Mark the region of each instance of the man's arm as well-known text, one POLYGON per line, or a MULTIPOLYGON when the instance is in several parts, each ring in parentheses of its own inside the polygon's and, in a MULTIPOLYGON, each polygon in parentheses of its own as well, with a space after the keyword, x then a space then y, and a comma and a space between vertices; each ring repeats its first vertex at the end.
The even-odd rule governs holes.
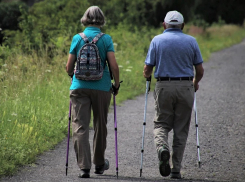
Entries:
POLYGON ((153 70, 153 66, 147 65, 144 66, 143 74, 145 78, 149 78, 151 75, 153 70))
POLYGON ((199 83, 198 85, 199 82, 202 78, 204 74, 204 69, 202 65, 203 64, 199 64, 194 66, 195 68, 195 73, 196 71, 195 76, 195 77, 193 81, 195 90, 195 93, 199 88, 199 83))

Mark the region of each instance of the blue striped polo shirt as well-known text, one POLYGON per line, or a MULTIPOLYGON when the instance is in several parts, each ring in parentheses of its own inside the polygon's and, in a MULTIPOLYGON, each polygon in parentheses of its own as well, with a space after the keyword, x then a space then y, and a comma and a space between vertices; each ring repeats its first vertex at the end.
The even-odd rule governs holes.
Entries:
POLYGON ((145 64, 148 65, 155 66, 155 70, 154 75, 155 78, 160 77, 194 77, 194 70, 193 65, 197 65, 203 63, 203 61, 199 47, 197 42, 195 38, 189 35, 183 33, 181 29, 170 28, 165 30, 162 34, 155 36, 152 40, 145 60, 145 64))

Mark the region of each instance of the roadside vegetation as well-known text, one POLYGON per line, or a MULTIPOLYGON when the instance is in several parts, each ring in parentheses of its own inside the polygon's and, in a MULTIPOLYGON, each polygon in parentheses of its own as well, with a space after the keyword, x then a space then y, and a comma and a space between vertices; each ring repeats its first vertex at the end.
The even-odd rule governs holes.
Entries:
MULTIPOLYGON (((5 31, 6 39, 4 44, 0 48, 0 147, 0 177, 6 175, 13 175, 20 166, 33 163, 38 155, 47 150, 53 147, 67 136, 67 131, 69 103, 69 95, 70 77, 65 73, 65 68, 72 36, 84 29, 77 21, 74 25, 75 28, 70 27, 68 22, 74 22, 71 18, 77 17, 81 18, 81 13, 90 5, 87 1, 83 1, 83 10, 71 15, 67 14, 67 12, 72 12, 66 7, 75 4, 67 4, 63 1, 56 1, 51 5, 46 1, 35 4, 29 12, 23 9, 20 24, 21 30, 11 30, 5 31), (48 12, 56 12, 53 10, 63 7, 67 8, 65 12, 60 12, 58 22, 53 31, 48 28, 55 20, 55 14, 49 15, 48 12), (48 18, 50 15, 54 19, 48 18), (59 31, 62 28, 63 32, 59 31)), ((124 100, 131 99, 145 92, 145 80, 142 73, 146 54, 151 40, 154 36, 163 32, 163 27, 143 26, 139 27, 126 23, 120 23, 115 26, 110 26, 110 19, 102 31, 111 35, 114 42, 116 58, 120 68, 120 78, 123 82, 120 88, 119 94, 116 98, 117 104, 121 104, 124 100)), ((191 21, 185 25, 184 32, 193 35, 198 41, 204 61, 208 61, 211 53, 225 48, 242 41, 245 36, 245 31, 244 26, 225 24, 221 22, 204 27, 204 23, 198 26, 191 21)), ((152 90, 154 87, 154 78, 151 85, 152 90)))

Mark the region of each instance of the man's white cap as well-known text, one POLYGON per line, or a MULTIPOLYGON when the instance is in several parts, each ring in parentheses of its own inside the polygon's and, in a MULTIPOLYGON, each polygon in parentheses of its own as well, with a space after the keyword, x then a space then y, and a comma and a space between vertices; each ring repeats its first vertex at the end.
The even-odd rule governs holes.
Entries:
POLYGON ((182 24, 184 21, 183 15, 177 11, 169 11, 166 15, 164 21, 165 23, 173 25, 182 24))

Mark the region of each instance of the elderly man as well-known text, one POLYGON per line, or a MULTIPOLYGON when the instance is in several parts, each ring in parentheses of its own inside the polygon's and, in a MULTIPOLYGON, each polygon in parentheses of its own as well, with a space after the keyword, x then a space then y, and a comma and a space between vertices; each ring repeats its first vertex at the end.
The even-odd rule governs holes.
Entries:
POLYGON ((181 13, 177 11, 171 11, 166 14, 163 24, 165 31, 161 34, 154 37, 151 42, 146 59, 143 73, 145 78, 149 78, 152 73, 154 65, 155 67, 154 76, 157 80, 154 92, 155 106, 154 129, 154 140, 159 160, 159 170, 161 175, 179 179, 181 178, 180 169, 181 171, 181 164, 188 135, 194 98, 194 92, 198 90, 199 86, 199 81, 203 78, 204 70, 202 65, 203 61, 197 42, 194 37, 184 34, 182 31, 184 27, 184 19, 181 13), (172 161, 172 167, 170 168, 169 160, 170 158, 170 148, 168 142, 168 133, 173 129, 172 161))

